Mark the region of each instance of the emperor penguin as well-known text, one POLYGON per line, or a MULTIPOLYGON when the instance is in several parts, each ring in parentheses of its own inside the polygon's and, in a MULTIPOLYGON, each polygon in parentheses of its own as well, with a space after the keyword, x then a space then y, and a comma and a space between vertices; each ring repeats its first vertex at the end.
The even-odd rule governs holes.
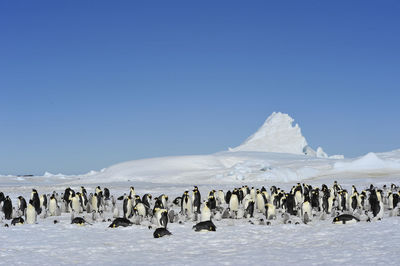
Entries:
POLYGON ((155 238, 158 238, 166 236, 173 235, 165 228, 157 228, 153 234, 154 239, 155 238))
POLYGON ((54 195, 54 194, 50 197, 49 206, 49 212, 50 216, 56 216, 57 211, 58 207, 57 201, 54 195))
POLYGON ((110 198, 110 193, 109 189, 105 187, 104 190, 104 198, 105 200, 109 200, 110 198))
POLYGON ((132 186, 131 185, 129 195, 132 199, 135 198, 136 193, 135 192, 135 188, 132 186))
POLYGON ((32 189, 31 198, 33 206, 34 206, 37 213, 38 214, 40 214, 41 213, 40 202, 39 196, 37 191, 36 189, 32 189))
POLYGON ((164 194, 163 194, 158 198, 160 198, 163 205, 163 208, 168 210, 168 196, 164 194))
POLYGON ((35 224, 37 219, 37 213, 36 209, 33 204, 34 204, 34 201, 31 199, 29 202, 28 207, 27 205, 26 215, 25 219, 27 224, 35 224))
POLYGON ((196 232, 205 231, 216 231, 216 227, 212 221, 210 220, 208 221, 200 222, 193 226, 193 228, 196 232))
POLYGON ((132 200, 131 196, 129 196, 125 198, 123 202, 123 206, 124 218, 130 218, 132 215, 132 209, 133 207, 132 200))
POLYGON ((72 196, 71 205, 71 207, 72 211, 78 213, 82 213, 81 205, 80 202, 80 198, 77 192, 76 194, 73 198, 72 196))
POLYGON ((264 198, 260 191, 257 188, 256 195, 256 205, 258 212, 264 213, 265 211, 265 205, 266 203, 264 198))
POLYGON ((210 195, 208 198, 208 201, 210 210, 215 210, 217 206, 217 204, 216 199, 214 195, 210 195))
POLYGON ((256 191, 253 186, 250 191, 250 195, 253 201, 256 201, 256 191))
POLYGON ((295 198, 295 202, 296 206, 300 206, 303 202, 304 198, 303 200, 303 195, 301 191, 302 190, 296 190, 295 195, 294 193, 295 198))
POLYGON ((189 192, 187 191, 186 190, 182 196, 181 207, 181 213, 184 214, 191 216, 193 212, 192 209, 192 202, 190 197, 189 196, 189 192))
POLYGON ((46 210, 47 208, 47 198, 46 194, 42 194, 40 197, 40 207, 42 210, 46 210))
POLYGON ((148 193, 147 193, 145 194, 144 194, 142 198, 142 202, 144 205, 146 209, 146 215, 149 215, 150 214, 150 210, 151 206, 150 203, 152 199, 152 195, 148 193))
POLYGON ((223 191, 224 190, 218 190, 217 194, 218 204, 218 205, 222 205, 220 204, 224 203, 225 199, 225 195, 223 191))
POLYGON ((140 202, 139 203, 138 202, 134 208, 134 212, 135 211, 137 215, 144 217, 146 217, 146 209, 144 204, 140 202))
POLYGON ((201 216, 200 220, 201 222, 211 220, 211 211, 209 207, 209 202, 207 202, 209 201, 205 202, 202 209, 201 210, 201 216))
POLYGON ((20 215, 18 216, 25 216, 25 214, 27 206, 26 200, 21 196, 19 196, 18 199, 18 210, 20 215))
POLYGON ((193 211, 197 213, 200 213, 201 203, 201 196, 197 186, 194 186, 192 198, 193 206, 193 211))
POLYGON ((12 202, 8 195, 6 196, 3 202, 3 208, 2 208, 5 215, 5 219, 7 220, 11 220, 12 219, 12 215, 13 211, 12 202))
POLYGON ((267 220, 270 220, 276 218, 276 209, 274 205, 269 203, 268 203, 266 204, 265 205, 265 215, 267 220))
POLYGON ((312 215, 312 208, 307 194, 305 197, 305 199, 303 203, 302 202, 301 210, 303 221, 306 224, 311 221, 312 215))
POLYGON ((166 228, 167 227, 168 219, 168 211, 165 209, 156 208, 155 211, 154 215, 156 222, 157 226, 160 227, 166 228))
POLYGON ((232 193, 229 203, 229 207, 231 211, 237 213, 237 212, 239 208, 239 202, 238 197, 236 193, 232 193))
POLYGON ((334 218, 333 221, 334 224, 350 224, 355 223, 360 221, 360 220, 352 215, 348 214, 343 214, 334 218))

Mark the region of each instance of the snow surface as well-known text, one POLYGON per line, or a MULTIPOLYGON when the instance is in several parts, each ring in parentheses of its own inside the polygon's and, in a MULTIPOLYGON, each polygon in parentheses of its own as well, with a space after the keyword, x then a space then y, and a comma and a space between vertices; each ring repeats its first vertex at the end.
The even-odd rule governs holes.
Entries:
MULTIPOLYGON (((386 214, 382 221, 369 223, 363 222, 351 225, 333 225, 330 218, 305 225, 277 224, 270 226, 251 224, 246 219, 215 221, 217 232, 197 233, 192 231, 193 222, 189 221, 182 224, 169 224, 168 228, 174 235, 158 239, 153 238, 153 230, 137 225, 126 228, 108 229, 109 222, 96 222, 91 226, 71 226, 69 214, 63 213, 56 224, 52 223, 55 218, 38 219, 38 224, 9 227, 0 226, 0 264, 41 265, 69 265, 73 264, 100 265, 121 264, 156 265, 240 265, 244 264, 261 265, 280 265, 284 264, 303 265, 398 265, 400 230, 400 217, 390 217, 386 214)), ((329 186, 336 180, 349 191, 354 183, 360 190, 372 184, 379 186, 400 183, 400 150, 383 153, 369 153, 358 158, 328 157, 319 147, 313 156, 304 155, 304 149, 311 151, 298 126, 292 126, 293 119, 284 114, 274 113, 259 130, 242 145, 229 151, 208 155, 163 157, 124 162, 104 169, 77 176, 46 173, 42 176, 0 176, 0 190, 11 197, 15 206, 17 197, 21 195, 29 199, 33 187, 41 193, 63 192, 67 186, 77 190, 83 184, 91 194, 96 186, 108 187, 113 195, 118 196, 128 192, 130 186, 134 186, 138 194, 150 193, 155 196, 165 193, 171 200, 198 185, 203 196, 212 189, 228 190, 245 184, 256 187, 275 185, 288 191, 297 181, 320 186, 324 183, 329 186)))

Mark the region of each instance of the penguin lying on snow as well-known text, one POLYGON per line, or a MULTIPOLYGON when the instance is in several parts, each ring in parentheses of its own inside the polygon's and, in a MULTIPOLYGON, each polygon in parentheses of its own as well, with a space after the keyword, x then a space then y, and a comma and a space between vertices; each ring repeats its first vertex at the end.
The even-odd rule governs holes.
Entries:
POLYGON ((192 229, 195 229, 196 232, 201 231, 216 231, 216 227, 211 220, 207 221, 204 221, 196 224, 192 229))
POLYGON ((173 235, 165 228, 160 227, 162 228, 157 228, 153 234, 154 238, 160 238, 164 236, 173 235))
POLYGON ((21 217, 16 217, 18 218, 13 218, 11 222, 11 226, 12 225, 16 226, 14 225, 24 224, 24 219, 21 217))
POLYGON ((125 218, 116 218, 109 226, 109 228, 115 228, 120 226, 125 227, 133 225, 133 223, 129 220, 125 218))
POLYGON ((333 221, 334 224, 348 224, 355 223, 360 221, 359 219, 349 214, 343 214, 334 218, 333 221))
POLYGON ((86 224, 93 225, 85 221, 85 219, 81 217, 76 217, 72 219, 71 224, 75 224, 83 226, 84 225, 86 224))

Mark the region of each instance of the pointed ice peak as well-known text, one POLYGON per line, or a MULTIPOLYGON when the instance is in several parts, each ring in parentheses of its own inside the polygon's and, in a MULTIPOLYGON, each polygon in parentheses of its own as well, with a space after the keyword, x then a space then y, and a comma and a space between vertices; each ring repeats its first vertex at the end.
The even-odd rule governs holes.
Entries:
POLYGON ((287 114, 279 112, 273 112, 267 119, 261 127, 241 145, 235 148, 231 149, 231 151, 250 151, 273 152, 299 154, 305 154, 304 150, 307 146, 307 140, 302 136, 300 127, 296 124, 293 126, 294 119, 287 114))

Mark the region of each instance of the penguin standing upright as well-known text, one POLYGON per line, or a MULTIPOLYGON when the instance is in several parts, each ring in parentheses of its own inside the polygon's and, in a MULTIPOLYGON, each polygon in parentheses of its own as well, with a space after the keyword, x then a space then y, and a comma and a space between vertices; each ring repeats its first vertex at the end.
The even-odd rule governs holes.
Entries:
POLYGON ((24 216, 26 211, 27 205, 26 200, 21 196, 19 196, 18 199, 18 206, 19 216, 24 216))
POLYGON ((189 196, 189 192, 187 191, 186 190, 182 196, 181 207, 181 212, 182 214, 191 216, 193 211, 192 210, 192 202, 190 197, 189 196))
POLYGON ((132 186, 131 185, 129 195, 131 198, 132 199, 134 199, 136 194, 135 190, 136 189, 132 186))
POLYGON ((47 208, 47 198, 46 194, 42 194, 40 197, 40 206, 41 210, 46 210, 47 208))
POLYGON ((34 206, 37 213, 38 214, 42 213, 41 212, 40 201, 38 193, 36 189, 32 189, 31 199, 32 201, 33 206, 34 206))
POLYGON ((12 218, 12 214, 13 210, 11 198, 10 200, 9 196, 6 196, 3 202, 3 211, 5 215, 5 219, 7 220, 11 220, 12 218))
POLYGON ((125 198, 123 202, 123 206, 124 218, 128 218, 127 219, 131 217, 132 215, 132 208, 133 208, 131 196, 129 196, 125 198))
POLYGON ((256 202, 255 200, 256 204, 257 210, 262 213, 266 212, 265 211, 265 205, 266 203, 264 198, 260 191, 260 190, 257 189, 256 194, 256 202))
POLYGON ((157 226, 160 227, 166 228, 167 227, 168 219, 168 211, 165 209, 156 208, 155 211, 154 215, 156 222, 157 226))
POLYGON ((57 215, 57 211, 58 207, 57 201, 54 194, 50 197, 49 204, 49 212, 50 216, 55 216, 57 215))
POLYGON ((232 193, 231 198, 230 196, 229 206, 230 210, 236 214, 239 209, 239 201, 238 197, 236 193, 232 193))
POLYGON ((304 201, 301 206, 301 210, 303 221, 306 224, 311 221, 312 215, 312 206, 311 206, 308 194, 306 194, 304 198, 304 201))
POLYGON ((77 192, 76 194, 73 198, 72 196, 71 204, 71 208, 73 212, 80 213, 82 212, 80 200, 80 197, 77 192))
POLYGON ((211 220, 211 211, 209 207, 209 201, 208 201, 206 202, 205 202, 203 207, 201 211, 201 216, 200 220, 201 222, 211 220))
POLYGON ((36 222, 37 217, 37 213, 36 209, 34 205, 34 201, 31 199, 29 202, 28 207, 27 205, 26 215, 25 219, 27 224, 35 224, 36 222))
POLYGON ((193 205, 193 211, 197 213, 200 213, 201 200, 201 196, 197 186, 194 186, 192 199, 193 205))

